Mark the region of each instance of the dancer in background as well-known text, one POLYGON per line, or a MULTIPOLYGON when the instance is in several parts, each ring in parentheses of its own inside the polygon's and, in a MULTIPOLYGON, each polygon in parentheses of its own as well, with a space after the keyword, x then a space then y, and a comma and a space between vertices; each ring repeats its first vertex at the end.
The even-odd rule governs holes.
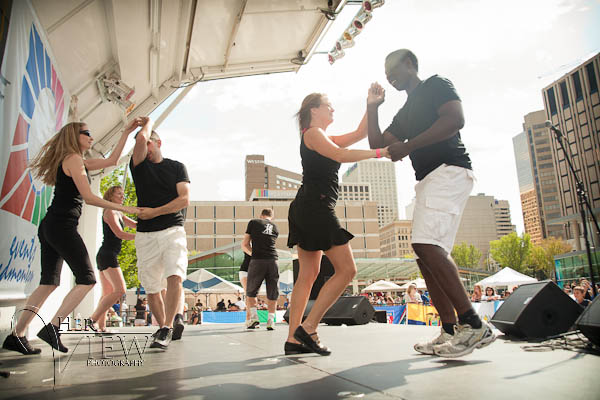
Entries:
POLYGON ((418 264, 443 325, 440 334, 430 341, 415 344, 414 349, 422 354, 433 354, 445 357, 459 357, 470 353, 476 348, 487 346, 496 339, 491 327, 477 315, 460 280, 457 268, 450 255, 464 208, 474 184, 474 177, 469 156, 461 140, 460 131, 465 124, 461 101, 453 85, 448 79, 434 75, 423 81, 418 77, 418 60, 410 50, 402 49, 390 53, 385 60, 385 71, 388 81, 396 90, 408 92, 406 102, 393 119, 391 125, 381 134, 378 121, 378 107, 385 101, 385 91, 378 83, 372 84, 368 96, 368 135, 371 148, 388 145, 392 160, 397 161, 410 156, 418 183, 415 188, 416 194, 416 204, 414 209, 411 240, 418 264))
POLYGON ((254 329, 258 327, 259 323, 257 311, 257 295, 263 281, 265 281, 267 296, 268 322, 266 326, 267 330, 274 330, 276 305, 279 294, 279 274, 277 262, 278 256, 275 245, 279 232, 277 226, 272 222, 273 214, 272 209, 263 209, 259 219, 252 219, 248 224, 241 247, 246 254, 250 254, 251 260, 248 269, 247 287, 246 291, 247 301, 247 307, 250 311, 250 317, 246 322, 246 329, 254 329))
MULTIPOLYGON (((244 251, 244 259, 240 267, 239 274, 239 279, 244 291, 245 294, 247 289, 247 284, 248 270, 251 259, 251 255, 250 255, 244 251)), ((245 321, 246 325, 250 319, 250 309, 246 304, 245 309, 246 313, 246 317, 245 321)))
POLYGON ((288 217, 289 225, 288 248, 297 245, 299 265, 299 273, 292 292, 290 309, 289 332, 284 348, 285 354, 294 354, 312 352, 328 356, 332 351, 320 344, 317 334, 317 326, 325 313, 343 292, 356 274, 356 267, 349 242, 354 236, 342 228, 335 213, 335 207, 338 196, 338 173, 341 163, 358 161, 371 158, 389 157, 386 148, 371 150, 351 150, 346 148, 367 136, 367 124, 366 113, 355 132, 337 136, 326 136, 326 129, 333 121, 333 108, 325 94, 313 93, 305 98, 297 115, 301 134, 300 152, 303 170, 303 183, 290 207, 288 217), (306 320, 300 325, 312 286, 318 274, 323 253, 327 256, 333 265, 335 273, 323 286, 306 320))
MULTIPOLYGON (((96 256, 97 267, 100 272, 100 277, 103 293, 96 309, 90 317, 90 323, 88 326, 95 331, 106 332, 106 313, 112 304, 116 303, 125 294, 126 286, 122 271, 117 258, 121 250, 122 240, 135 240, 135 234, 123 231, 123 227, 136 228, 137 222, 117 211, 113 210, 104 210, 102 219, 103 235, 103 242, 96 256)), ((124 192, 122 186, 112 186, 105 191, 103 199, 119 204, 123 204, 124 196, 124 192)), ((124 313, 126 322, 126 310, 121 309, 121 313, 124 313)))
POLYGON ((30 295, 13 331, 4 341, 3 348, 27 354, 38 354, 40 350, 31 347, 25 336, 27 328, 48 297, 60 285, 60 276, 63 260, 67 263, 75 277, 75 285, 66 296, 51 321, 38 332, 37 336, 61 352, 68 352, 68 348, 63 345, 60 338, 60 323, 69 315, 96 283, 95 276, 85 244, 76 229, 81 215, 83 203, 112 210, 135 214, 141 210, 135 207, 129 207, 102 199, 92 193, 87 172, 117 165, 128 136, 132 132, 141 124, 141 120, 135 118, 124 130, 110 157, 103 159, 84 159, 83 154, 91 148, 93 141, 92 134, 84 122, 74 122, 66 125, 44 145, 30 165, 33 174, 47 185, 55 186, 53 200, 39 226, 38 235, 40 241, 41 269, 40 285, 30 295))

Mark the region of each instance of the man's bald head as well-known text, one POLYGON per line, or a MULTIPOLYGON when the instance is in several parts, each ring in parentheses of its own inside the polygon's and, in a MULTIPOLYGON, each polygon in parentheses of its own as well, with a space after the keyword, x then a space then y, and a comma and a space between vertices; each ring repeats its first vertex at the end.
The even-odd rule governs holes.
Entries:
POLYGON ((387 72, 393 69, 401 63, 408 59, 410 60, 416 72, 418 72, 418 60, 414 53, 407 49, 400 49, 388 54, 385 60, 385 67, 387 72))

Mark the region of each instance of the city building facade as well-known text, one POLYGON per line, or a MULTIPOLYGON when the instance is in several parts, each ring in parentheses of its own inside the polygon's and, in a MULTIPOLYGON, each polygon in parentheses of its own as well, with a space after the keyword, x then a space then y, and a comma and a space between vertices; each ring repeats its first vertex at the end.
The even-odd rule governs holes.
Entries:
MULTIPOLYGON (((261 211, 266 208, 273 209, 274 213, 273 222, 277 225, 280 234, 276 242, 276 247, 281 250, 288 250, 287 241, 289 229, 287 220, 290 201, 281 199, 267 200, 263 199, 254 201, 192 201, 187 210, 185 225, 187 239, 188 251, 199 253, 226 246, 242 241, 247 227, 248 221, 254 218, 259 218, 261 211)), ((380 258, 380 242, 376 203, 368 201, 337 201, 336 212, 342 226, 355 236, 350 242, 354 256, 358 258, 380 258)))
POLYGON ((379 226, 382 227, 398 219, 399 215, 398 210, 397 187, 396 180, 395 165, 392 161, 378 160, 364 160, 351 165, 342 176, 342 183, 352 183, 358 185, 362 183, 369 183, 370 196, 371 200, 377 202, 377 213, 379 226))
POLYGON ((254 189, 290 190, 296 190, 302 185, 302 175, 294 172, 265 164, 264 155, 247 155, 245 159, 245 197, 246 201, 250 200, 250 197, 254 189))
POLYGON ((499 239, 503 236, 516 231, 516 227, 511 223, 510 210, 508 201, 504 200, 497 200, 493 197, 481 193, 476 196, 470 196, 465 207, 456 237, 455 241, 455 245, 464 242, 469 245, 475 246, 482 254, 479 266, 483 268, 494 269, 497 267, 490 254, 490 242, 499 239))
POLYGON ((381 253, 381 258, 397 258, 414 257, 414 253, 411 244, 412 220, 397 220, 379 229, 380 231, 381 253))
MULTIPOLYGON (((597 218, 600 214, 600 97, 598 89, 600 78, 600 54, 596 54, 542 90, 546 117, 557 128, 562 132, 564 146, 583 184, 583 188, 587 194, 590 205, 597 218)), ((583 249, 583 227, 579 212, 579 205, 575 180, 569 168, 565 153, 561 148, 554 132, 550 132, 550 146, 556 165, 556 176, 558 207, 552 218, 548 215, 547 225, 555 225, 561 229, 566 239, 577 250, 583 249)), ((595 229, 588 229, 592 233, 589 237, 594 246, 599 245, 595 229)))

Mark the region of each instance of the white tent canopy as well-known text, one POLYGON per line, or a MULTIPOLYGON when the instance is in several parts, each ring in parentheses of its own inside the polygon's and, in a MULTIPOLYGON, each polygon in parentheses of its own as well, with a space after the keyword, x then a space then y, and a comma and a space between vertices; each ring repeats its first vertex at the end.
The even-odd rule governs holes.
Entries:
POLYGON ((537 279, 528 276, 518 272, 508 267, 506 267, 501 270, 495 274, 484 279, 475 284, 484 287, 488 286, 493 287, 503 286, 510 287, 517 286, 523 284, 537 282, 537 279))
POLYGON ((202 268, 188 275, 183 284, 184 288, 196 293, 206 294, 215 293, 243 293, 244 291, 242 287, 225 280, 218 276, 202 268))
POLYGON ((417 289, 427 289, 427 287, 424 279, 420 278, 415 279, 401 286, 402 291, 403 290, 407 290, 408 288, 411 284, 415 285, 417 289))
POLYGON ((397 291, 401 290, 401 286, 398 285, 392 282, 387 281, 383 280, 380 280, 364 288, 362 291, 365 292, 382 291, 380 292, 389 291, 397 291))

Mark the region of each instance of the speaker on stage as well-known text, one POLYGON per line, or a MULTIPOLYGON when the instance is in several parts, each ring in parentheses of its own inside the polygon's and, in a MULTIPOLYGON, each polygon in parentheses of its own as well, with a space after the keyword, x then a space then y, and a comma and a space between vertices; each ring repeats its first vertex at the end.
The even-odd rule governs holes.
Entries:
POLYGON ((521 338, 543 338, 559 334, 568 331, 582 311, 581 307, 569 296, 560 289, 554 282, 548 281, 521 285, 504 302, 496 312, 490 321, 494 326, 505 334, 521 338))
POLYGON ((360 325, 367 324, 373 317, 376 311, 365 296, 344 296, 339 298, 323 317, 322 322, 326 323, 329 325, 340 325, 344 324, 349 325, 360 325))
POLYGON ((375 310, 374 316, 372 320, 373 321, 379 323, 387 323, 387 311, 383 310, 375 310))
POLYGON ((579 318, 577 319, 576 324, 577 328, 593 343, 598 346, 600 346, 600 295, 597 295, 593 301, 585 308, 579 318))
MULTIPOLYGON (((361 325, 366 324, 373 319, 375 312, 374 308, 369 302, 367 298, 363 296, 343 296, 338 299, 326 313, 321 321, 330 325, 361 325)), ((312 308, 314 301, 309 300, 302 319, 303 322, 312 308)), ((289 308, 285 313, 283 318, 289 323, 289 308)))
MULTIPOLYGON (((333 266, 327 257, 328 256, 323 255, 321 260, 320 271, 313 285, 309 298, 311 300, 315 300, 326 281, 333 276, 335 272, 333 266)), ((297 279, 299 271, 299 263, 298 259, 293 259, 293 278, 295 283, 297 279)))
MULTIPOLYGON (((310 312, 314 303, 314 300, 309 300, 305 309, 304 313, 302 317, 302 322, 304 322, 304 321, 310 312)), ((283 317, 286 322, 289 323, 289 314, 290 308, 288 307, 283 317)))

